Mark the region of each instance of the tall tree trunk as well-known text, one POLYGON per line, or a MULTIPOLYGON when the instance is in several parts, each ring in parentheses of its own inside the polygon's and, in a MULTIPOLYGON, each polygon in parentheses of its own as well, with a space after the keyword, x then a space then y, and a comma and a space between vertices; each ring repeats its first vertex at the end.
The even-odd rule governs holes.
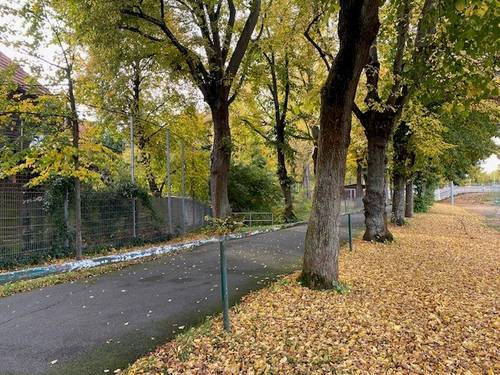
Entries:
POLYGON ((362 170, 361 160, 357 160, 356 163, 357 163, 356 174, 356 198, 358 199, 362 199, 363 195, 362 170))
POLYGON ((278 173, 279 181, 283 196, 285 205, 284 206, 283 217, 286 223, 296 221, 296 217, 294 213, 293 204, 292 194, 291 189, 291 180, 287 173, 285 162, 284 154, 280 151, 278 151, 278 173))
POLYGON ((232 144, 229 123, 229 104, 227 100, 221 99, 211 106, 212 117, 214 129, 214 138, 211 159, 211 167, 210 186, 211 194, 212 214, 214 217, 223 218, 230 214, 230 208, 228 196, 228 185, 230 165, 231 151, 232 144))
POLYGON ((395 225, 401 226, 404 224, 405 202, 405 180, 403 175, 399 172, 395 171, 393 175, 393 180, 394 186, 392 204, 392 216, 391 220, 395 225))
POLYGON ((279 123, 276 127, 277 138, 276 141, 276 147, 278 166, 277 173, 284 200, 285 205, 284 206, 283 217, 286 223, 296 221, 296 217, 294 213, 293 206, 293 202, 291 188, 292 181, 288 174, 286 166, 285 153, 284 154, 285 136, 284 132, 285 130, 285 123, 279 123))
POLYGON ((374 40, 379 28, 378 9, 378 1, 370 0, 341 0, 338 28, 340 47, 321 92, 320 130, 317 166, 317 178, 313 201, 313 205, 306 235, 305 248, 301 278, 302 282, 312 288, 322 289, 335 287, 338 283, 338 266, 340 222, 347 150, 349 145, 353 103, 361 72, 367 61, 369 49, 374 40))
MULTIPOLYGON (((368 169, 366 185, 366 192, 363 200, 365 208, 365 221, 366 229, 363 238, 364 240, 381 242, 388 241, 392 241, 393 237, 388 228, 387 221, 385 179, 385 172, 387 164, 387 157, 386 153, 389 134, 385 131, 378 130, 380 129, 387 130, 388 127, 384 125, 377 126, 372 124, 366 131, 368 146, 368 169)), ((377 121, 376 119, 371 121, 377 121)))
POLYGON ((393 136, 393 174, 394 190, 392 204, 392 214, 391 221, 398 226, 404 225, 405 207, 405 186, 410 166, 408 165, 410 161, 409 142, 411 134, 411 129, 405 121, 401 121, 399 125, 396 129, 393 136))
POLYGON ((413 217, 414 207, 414 195, 413 182, 412 180, 408 180, 406 184, 406 196, 405 213, 405 217, 409 218, 413 217))

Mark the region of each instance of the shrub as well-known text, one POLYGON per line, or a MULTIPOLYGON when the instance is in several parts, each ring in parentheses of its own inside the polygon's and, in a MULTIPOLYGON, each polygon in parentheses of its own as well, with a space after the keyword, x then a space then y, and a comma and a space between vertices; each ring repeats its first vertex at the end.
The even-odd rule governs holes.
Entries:
POLYGON ((276 178, 274 173, 270 172, 263 160, 255 157, 250 164, 234 164, 231 166, 228 190, 229 200, 233 211, 270 211, 281 203, 281 192, 276 178))

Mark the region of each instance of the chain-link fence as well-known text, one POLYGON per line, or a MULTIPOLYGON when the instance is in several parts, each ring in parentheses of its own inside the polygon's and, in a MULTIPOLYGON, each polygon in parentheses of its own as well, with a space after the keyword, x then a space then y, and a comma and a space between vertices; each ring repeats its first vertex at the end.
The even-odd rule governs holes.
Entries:
MULTIPOLYGON (((146 199, 124 197, 116 193, 93 191, 84 191, 82 195, 82 229, 83 253, 89 253, 105 248, 117 247, 140 243, 161 241, 184 232, 199 228, 203 225, 205 216, 210 214, 209 206, 190 198, 171 197, 169 202, 169 198, 150 197, 146 199)), ((74 226, 73 194, 69 192, 54 198, 42 187, 31 189, 22 184, 0 184, 0 267, 29 262, 35 262, 47 257, 55 257, 73 254, 75 231, 74 226)))

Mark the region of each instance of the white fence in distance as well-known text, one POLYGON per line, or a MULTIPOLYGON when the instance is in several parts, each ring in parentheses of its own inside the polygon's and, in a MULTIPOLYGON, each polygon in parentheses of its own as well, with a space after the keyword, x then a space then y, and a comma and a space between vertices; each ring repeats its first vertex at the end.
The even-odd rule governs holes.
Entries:
POLYGON ((452 194, 455 196, 462 194, 471 193, 481 193, 500 192, 500 184, 475 185, 471 185, 459 186, 451 184, 442 188, 437 188, 434 193, 435 200, 439 201, 451 198, 452 194))

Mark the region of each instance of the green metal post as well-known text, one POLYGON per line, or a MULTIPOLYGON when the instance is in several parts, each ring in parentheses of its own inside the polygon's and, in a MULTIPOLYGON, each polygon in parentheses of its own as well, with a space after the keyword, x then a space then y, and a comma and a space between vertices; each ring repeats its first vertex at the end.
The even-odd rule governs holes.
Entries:
POLYGON ((352 250, 352 226, 351 219, 351 215, 349 212, 348 217, 348 225, 349 243, 349 248, 351 252, 352 250))
POLYGON ((223 310, 223 319, 224 329, 228 332, 230 331, 229 308, 228 294, 227 279, 227 266, 225 252, 225 248, 224 237, 222 237, 219 243, 220 251, 220 261, 221 283, 221 291, 223 310))

